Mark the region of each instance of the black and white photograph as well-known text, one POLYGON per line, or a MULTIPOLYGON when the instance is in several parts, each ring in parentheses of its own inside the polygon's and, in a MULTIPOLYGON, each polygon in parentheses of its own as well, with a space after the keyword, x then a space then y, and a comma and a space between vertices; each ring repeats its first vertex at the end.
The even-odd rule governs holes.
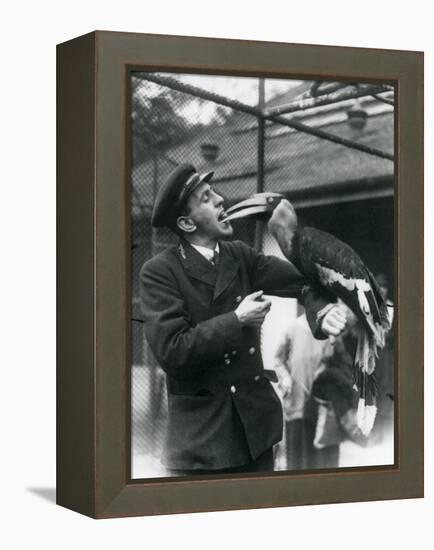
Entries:
POLYGON ((135 71, 130 72, 130 120, 129 124, 131 225, 131 479, 228 474, 317 471, 353 467, 395 465, 395 415, 394 298, 395 89, 389 83, 290 79, 135 71))
POLYGON ((433 292, 434 176, 434 35, 428 2, 397 3, 367 0, 354 6, 337 0, 304 2, 217 2, 77 2, 56 4, 45 0, 5 4, 3 11, 2 162, 3 356, 3 548, 73 549, 90 547, 111 550, 142 544, 162 550, 282 550, 287 547, 342 550, 390 549, 434 546, 434 385, 433 292))

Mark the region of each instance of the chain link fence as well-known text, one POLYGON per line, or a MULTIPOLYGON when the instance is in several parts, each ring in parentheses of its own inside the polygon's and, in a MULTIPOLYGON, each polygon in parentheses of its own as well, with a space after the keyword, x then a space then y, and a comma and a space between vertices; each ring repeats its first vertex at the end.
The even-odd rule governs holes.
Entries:
MULTIPOLYGON (((315 82, 287 82, 287 88, 278 97, 268 98, 266 82, 256 78, 257 91, 251 88, 244 103, 188 83, 186 76, 134 72, 131 81, 131 158, 132 340, 132 478, 164 476, 160 461, 167 419, 165 376, 155 359, 144 337, 140 311, 138 274, 143 263, 176 240, 169 230, 151 228, 150 218, 157 191, 175 167, 181 163, 190 162, 201 172, 214 170, 213 189, 224 197, 226 208, 258 191, 269 190, 285 194, 295 205, 301 220, 319 217, 338 234, 343 228, 341 218, 338 227, 333 226, 336 202, 344 202, 351 218, 351 206, 362 200, 385 204, 379 214, 381 227, 376 223, 376 234, 384 228, 381 243, 387 242, 387 264, 377 267, 393 275, 393 108, 390 104, 392 91, 386 89, 389 105, 368 93, 360 99, 350 99, 318 106, 308 111, 302 108, 294 110, 297 100, 315 87, 315 82), (277 107, 283 103, 294 105, 290 113, 277 114, 277 107), (352 117, 351 112, 359 110, 359 118, 352 117)), ((269 254, 281 255, 277 244, 262 226, 246 219, 234 223, 234 237, 269 254)), ((298 307, 293 303, 287 306, 289 315, 295 316, 298 307)), ((345 241, 359 240, 356 230, 354 235, 345 234, 345 241)), ((272 352, 263 349, 265 361, 272 352)), ((285 460, 281 456, 280 467, 285 468, 285 460)))

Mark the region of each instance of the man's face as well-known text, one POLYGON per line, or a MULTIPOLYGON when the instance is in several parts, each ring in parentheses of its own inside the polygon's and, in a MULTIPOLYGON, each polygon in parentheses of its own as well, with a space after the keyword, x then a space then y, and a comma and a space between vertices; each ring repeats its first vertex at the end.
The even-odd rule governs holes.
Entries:
POLYGON ((190 219, 194 223, 195 229, 194 234, 198 237, 209 239, 229 238, 233 233, 233 229, 229 221, 225 221, 226 215, 223 206, 223 198, 215 192, 209 184, 204 181, 192 194, 188 199, 187 204, 187 213, 185 217, 190 219))

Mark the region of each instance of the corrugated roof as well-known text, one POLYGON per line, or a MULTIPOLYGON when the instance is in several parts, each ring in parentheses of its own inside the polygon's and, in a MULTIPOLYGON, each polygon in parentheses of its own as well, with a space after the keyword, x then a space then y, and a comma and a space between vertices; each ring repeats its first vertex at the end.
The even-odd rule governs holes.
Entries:
MULTIPOLYGON (((389 178, 389 187, 392 191, 394 166, 393 162, 278 125, 270 125, 267 129, 265 156, 265 189, 280 192, 299 194, 323 187, 325 191, 330 185, 342 184, 342 193, 350 183, 364 180, 375 181, 378 177, 384 184, 385 178, 389 178)), ((191 162, 200 170, 215 170, 214 183, 230 202, 243 198, 256 191, 257 155, 257 132, 253 130, 238 132, 244 120, 237 119, 237 125, 225 125, 204 128, 189 140, 167 152, 166 158, 161 157, 158 162, 158 181, 163 181, 174 167, 174 163, 191 162), (202 156, 200 145, 211 142, 219 146, 218 159, 214 163, 205 162, 202 156)), ((369 117, 365 128, 358 132, 352 129, 346 120, 322 126, 321 130, 391 153, 394 149, 394 119, 392 111, 369 117)), ((142 204, 150 207, 153 202, 153 188, 155 184, 155 162, 145 162, 133 169, 133 185, 142 204)), ((251 124, 252 117, 245 115, 239 115, 251 124)), ((369 194, 376 190, 371 183, 369 194)))

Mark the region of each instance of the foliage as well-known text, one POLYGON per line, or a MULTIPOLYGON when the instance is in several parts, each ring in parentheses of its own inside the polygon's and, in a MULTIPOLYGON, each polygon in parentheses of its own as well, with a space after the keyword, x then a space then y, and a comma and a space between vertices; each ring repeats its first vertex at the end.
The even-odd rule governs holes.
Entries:
POLYGON ((151 87, 147 90, 142 81, 133 78, 132 109, 131 114, 132 118, 133 156, 134 162, 140 162, 150 153, 162 152, 182 142, 186 137, 190 128, 188 121, 178 111, 181 106, 175 92, 167 88, 151 87))

